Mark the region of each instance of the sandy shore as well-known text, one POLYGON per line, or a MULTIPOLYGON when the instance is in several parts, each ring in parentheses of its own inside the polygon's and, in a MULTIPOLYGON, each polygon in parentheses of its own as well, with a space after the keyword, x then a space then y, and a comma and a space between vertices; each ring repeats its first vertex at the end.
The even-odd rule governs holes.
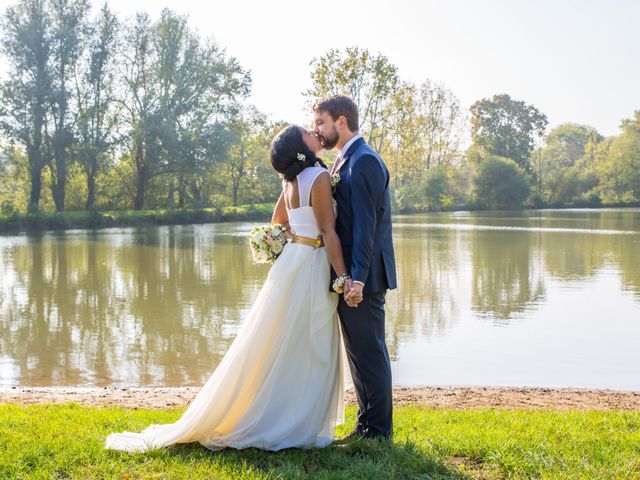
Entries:
MULTIPOLYGON (((628 392, 608 390, 490 387, 394 387, 394 406, 422 406, 434 409, 457 409, 480 408, 577 410, 640 410, 640 392, 628 392)), ((40 403, 58 403, 75 402, 79 404, 93 406, 114 406, 130 408, 163 408, 187 405, 199 391, 199 387, 171 388, 158 387, 140 388, 99 388, 59 387, 44 388, 38 387, 13 387, 0 390, 0 405, 10 403, 26 405, 40 403)), ((347 389, 346 398, 348 404, 355 404, 355 396, 352 389, 347 389)))

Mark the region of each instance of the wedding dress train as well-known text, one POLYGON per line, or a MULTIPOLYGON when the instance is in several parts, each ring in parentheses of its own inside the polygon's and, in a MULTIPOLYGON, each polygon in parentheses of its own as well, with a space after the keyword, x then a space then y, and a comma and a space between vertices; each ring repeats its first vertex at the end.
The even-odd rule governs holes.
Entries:
MULTIPOLYGON (((269 272, 267 278, 239 332, 224 357, 178 421, 170 424, 152 425, 140 433, 126 432, 110 434, 106 440, 105 448, 138 452, 179 443, 197 442, 212 450, 230 447, 239 449, 251 447, 274 451, 291 447, 324 447, 333 441, 335 428, 344 418, 344 384, 340 332, 336 309, 338 297, 328 290, 330 280, 329 263, 325 249, 289 242, 269 272)), ((298 177, 301 207, 288 211, 291 228, 299 236, 317 237, 319 232, 312 208, 307 204, 312 183, 324 169, 313 167, 304 170, 298 177)))

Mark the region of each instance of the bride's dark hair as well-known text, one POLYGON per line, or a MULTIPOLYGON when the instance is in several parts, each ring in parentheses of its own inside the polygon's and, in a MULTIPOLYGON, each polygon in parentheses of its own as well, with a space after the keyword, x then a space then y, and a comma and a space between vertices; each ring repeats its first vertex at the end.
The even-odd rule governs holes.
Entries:
POLYGON ((302 131, 301 127, 294 125, 290 125, 278 133, 271 143, 270 154, 271 163, 274 169, 279 173, 283 175, 286 181, 292 181, 301 172, 306 168, 314 166, 318 163, 322 167, 327 168, 325 164, 313 153, 303 140, 302 131), (300 160, 303 154, 304 159, 300 160))

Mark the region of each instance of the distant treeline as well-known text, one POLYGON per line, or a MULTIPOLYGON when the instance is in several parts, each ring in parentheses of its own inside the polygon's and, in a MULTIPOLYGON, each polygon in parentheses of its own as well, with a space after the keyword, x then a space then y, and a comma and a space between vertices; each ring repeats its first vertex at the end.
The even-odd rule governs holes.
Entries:
MULTIPOLYGON (((281 185, 268 160, 269 142, 285 122, 271 120, 246 102, 251 88, 251 74, 214 42, 195 33, 184 17, 165 9, 156 22, 143 12, 125 20, 116 17, 106 3, 94 18, 88 0, 21 0, 2 12, 1 52, 9 68, 0 82, 0 216, 9 219, 43 218, 41 212, 206 209, 275 202, 281 185)), ((311 62, 312 87, 306 94, 309 105, 318 97, 334 93, 347 93, 357 101, 361 114, 361 130, 368 142, 381 153, 391 171, 394 208, 398 211, 539 207, 628 205, 640 203, 640 112, 622 122, 620 135, 605 138, 592 127, 576 123, 561 124, 548 131, 547 117, 534 106, 502 94, 479 100, 466 109, 447 87, 427 79, 419 85, 404 81, 387 57, 359 48, 329 51, 311 62), (470 132, 472 146, 462 147, 470 132)))

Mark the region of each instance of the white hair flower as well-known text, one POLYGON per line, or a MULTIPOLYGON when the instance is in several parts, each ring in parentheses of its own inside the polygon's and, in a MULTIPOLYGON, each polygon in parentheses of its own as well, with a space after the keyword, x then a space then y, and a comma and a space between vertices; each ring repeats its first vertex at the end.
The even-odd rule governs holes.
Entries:
POLYGON ((298 153, 297 156, 298 161, 302 161, 301 162, 305 160, 306 158, 306 156, 302 153, 298 153))

